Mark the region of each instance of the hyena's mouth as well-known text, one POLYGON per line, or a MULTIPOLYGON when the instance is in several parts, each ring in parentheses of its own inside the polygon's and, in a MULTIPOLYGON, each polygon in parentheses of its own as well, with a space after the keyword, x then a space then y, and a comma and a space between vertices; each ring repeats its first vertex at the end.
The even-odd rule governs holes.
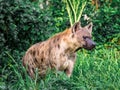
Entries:
POLYGON ((94 45, 92 46, 88 46, 84 45, 83 48, 89 50, 91 50, 96 47, 94 45))
POLYGON ((96 45, 95 42, 88 38, 87 37, 85 41, 86 43, 87 44, 83 45, 83 49, 84 48, 88 50, 93 50, 91 49, 95 48, 96 45))

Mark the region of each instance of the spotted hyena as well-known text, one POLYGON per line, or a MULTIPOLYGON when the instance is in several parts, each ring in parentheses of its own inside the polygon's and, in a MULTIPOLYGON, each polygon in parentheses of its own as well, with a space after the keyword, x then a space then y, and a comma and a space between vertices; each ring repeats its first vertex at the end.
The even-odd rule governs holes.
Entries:
POLYGON ((76 58, 76 51, 82 48, 84 48, 90 50, 94 48, 95 47, 95 43, 92 40, 92 34, 91 36, 92 30, 92 23, 91 23, 84 27, 81 27, 80 23, 78 22, 71 27, 62 32, 59 33, 45 41, 32 45, 27 51, 24 56, 22 62, 23 60, 23 65, 27 67, 27 70, 30 76, 33 77, 34 77, 35 69, 38 68, 38 72, 40 76, 44 76, 45 75, 48 68, 52 69, 53 68, 59 71, 64 71, 67 75, 69 77, 71 76, 73 69, 76 58))

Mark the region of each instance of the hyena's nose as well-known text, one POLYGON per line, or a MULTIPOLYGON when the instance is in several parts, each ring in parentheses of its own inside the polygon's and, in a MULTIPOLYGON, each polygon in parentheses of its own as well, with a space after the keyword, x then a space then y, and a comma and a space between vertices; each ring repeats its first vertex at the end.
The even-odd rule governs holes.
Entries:
POLYGON ((86 40, 86 45, 85 45, 82 47, 88 50, 93 50, 91 49, 95 48, 96 44, 94 41, 88 38, 86 40))

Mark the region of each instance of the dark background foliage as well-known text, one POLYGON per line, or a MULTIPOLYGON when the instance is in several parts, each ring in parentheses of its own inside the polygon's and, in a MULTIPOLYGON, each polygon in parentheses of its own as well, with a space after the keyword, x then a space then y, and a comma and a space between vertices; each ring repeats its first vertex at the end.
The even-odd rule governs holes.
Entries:
POLYGON ((109 0, 103 1, 105 0, 96 0, 99 2, 95 3, 98 5, 95 5, 90 2, 87 5, 84 12, 83 13, 88 15, 91 19, 90 21, 92 21, 94 26, 93 29, 93 33, 94 39, 95 39, 97 43, 101 44, 110 43, 114 42, 119 41, 120 38, 117 38, 117 39, 116 41, 112 41, 115 37, 120 37, 120 19, 119 20, 120 15, 119 12, 120 12, 119 10, 120 8, 118 4, 120 4, 120 1, 118 0, 111 1, 109 0))

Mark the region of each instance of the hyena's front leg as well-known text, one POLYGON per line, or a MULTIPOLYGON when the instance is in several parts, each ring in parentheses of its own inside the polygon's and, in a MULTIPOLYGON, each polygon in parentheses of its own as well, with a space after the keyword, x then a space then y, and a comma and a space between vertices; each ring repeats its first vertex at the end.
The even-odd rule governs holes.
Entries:
POLYGON ((70 77, 72 73, 74 66, 74 61, 70 60, 66 63, 68 63, 68 65, 66 69, 65 68, 65 73, 66 73, 68 77, 70 77))

